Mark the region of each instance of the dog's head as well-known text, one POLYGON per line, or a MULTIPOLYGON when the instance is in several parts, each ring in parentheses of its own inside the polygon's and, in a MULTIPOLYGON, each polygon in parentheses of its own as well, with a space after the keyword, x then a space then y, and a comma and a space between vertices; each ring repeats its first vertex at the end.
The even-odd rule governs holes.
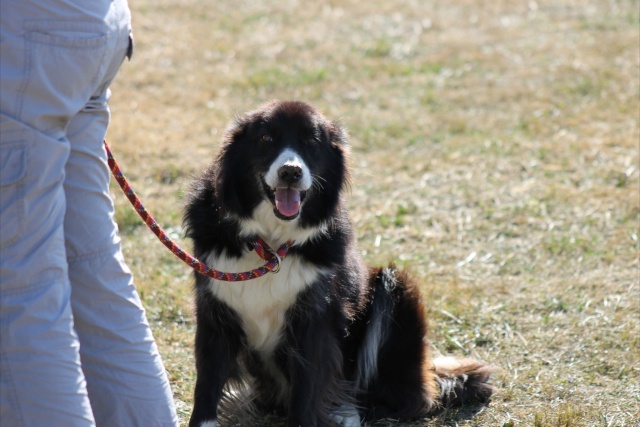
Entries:
POLYGON ((283 223, 292 223, 301 228, 312 228, 329 219, 338 207, 341 192, 347 181, 347 161, 348 151, 346 134, 336 122, 329 121, 317 110, 305 103, 290 101, 273 101, 239 117, 226 131, 218 161, 218 169, 215 179, 217 197, 225 214, 246 222, 250 220, 277 226, 283 223))

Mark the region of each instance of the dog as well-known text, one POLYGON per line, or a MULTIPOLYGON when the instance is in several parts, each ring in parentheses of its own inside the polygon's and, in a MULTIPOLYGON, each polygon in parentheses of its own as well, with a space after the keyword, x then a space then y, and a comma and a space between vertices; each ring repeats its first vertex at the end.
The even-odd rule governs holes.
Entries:
POLYGON ((209 168, 195 179, 186 199, 185 218, 186 236, 192 239, 196 256, 218 270, 233 272, 248 271, 264 263, 248 244, 259 237, 275 248, 290 240, 291 246, 278 271, 250 281, 238 283, 221 282, 195 272, 196 333, 195 352, 197 375, 190 427, 216 427, 221 401, 250 408, 253 414, 282 414, 290 427, 338 426, 355 427, 366 421, 388 418, 407 420, 430 416, 443 407, 487 402, 492 394, 489 365, 472 359, 432 358, 427 341, 427 318, 416 281, 392 265, 381 268, 367 268, 361 257, 345 203, 345 190, 349 185, 349 139, 339 123, 329 120, 311 105, 295 101, 274 101, 238 117, 224 133, 219 153, 209 168))

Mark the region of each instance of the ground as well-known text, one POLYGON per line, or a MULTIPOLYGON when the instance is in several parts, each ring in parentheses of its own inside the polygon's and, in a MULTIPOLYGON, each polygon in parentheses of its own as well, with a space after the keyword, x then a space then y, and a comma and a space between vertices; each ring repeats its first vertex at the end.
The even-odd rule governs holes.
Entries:
MULTIPOLYGON (((132 62, 125 64, 112 89, 112 124, 107 136, 126 176, 160 224, 188 248, 181 229, 181 202, 191 176, 212 161, 227 123, 234 116, 271 99, 299 99, 316 106, 349 129, 352 147, 352 176, 349 204, 363 254, 369 263, 396 262, 420 278, 431 321, 430 339, 438 353, 477 357, 495 364, 497 393, 488 407, 447 412, 433 419, 410 423, 382 422, 382 426, 536 426, 541 427, 636 426, 640 419, 640 297, 638 241, 640 215, 639 166, 640 14, 637 1, 596 1, 354 0, 318 2, 272 1, 139 0, 132 3, 136 47, 132 62)), ((112 186, 126 258, 132 269, 171 382, 181 422, 186 424, 191 407, 195 380, 193 353, 194 326, 191 273, 146 230, 116 186, 112 186)))

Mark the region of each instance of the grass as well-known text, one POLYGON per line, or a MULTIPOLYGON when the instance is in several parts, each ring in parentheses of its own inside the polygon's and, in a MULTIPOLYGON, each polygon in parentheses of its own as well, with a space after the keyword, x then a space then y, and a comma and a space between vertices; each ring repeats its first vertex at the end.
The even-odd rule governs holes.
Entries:
MULTIPOLYGON (((334 1, 313 3, 252 1, 142 0, 132 3, 137 45, 133 62, 124 66, 112 89, 113 120, 108 137, 126 175, 156 219, 188 248, 181 234, 181 197, 192 174, 203 169, 213 157, 228 119, 273 98, 306 100, 349 128, 353 152, 353 180, 349 203, 363 253, 370 263, 396 262, 420 277, 431 320, 430 339, 438 352, 477 357, 495 363, 498 392, 489 407, 450 411, 430 420, 408 423, 382 422, 382 426, 537 426, 541 427, 636 426, 640 419, 640 299, 638 244, 640 213, 639 142, 640 44, 638 4, 631 1, 470 1, 334 1)), ((169 375, 181 421, 187 424, 195 378, 192 350, 194 331, 190 272, 169 254, 133 216, 125 198, 113 187, 126 257, 132 268, 169 375)))

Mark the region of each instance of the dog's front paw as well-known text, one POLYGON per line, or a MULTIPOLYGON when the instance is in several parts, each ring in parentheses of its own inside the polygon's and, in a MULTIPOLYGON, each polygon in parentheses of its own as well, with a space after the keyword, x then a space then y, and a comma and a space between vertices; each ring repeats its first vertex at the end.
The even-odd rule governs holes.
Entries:
POLYGON ((356 408, 350 405, 342 405, 339 410, 338 410, 331 415, 331 418, 334 422, 343 427, 361 427, 361 422, 360 417, 356 408))

